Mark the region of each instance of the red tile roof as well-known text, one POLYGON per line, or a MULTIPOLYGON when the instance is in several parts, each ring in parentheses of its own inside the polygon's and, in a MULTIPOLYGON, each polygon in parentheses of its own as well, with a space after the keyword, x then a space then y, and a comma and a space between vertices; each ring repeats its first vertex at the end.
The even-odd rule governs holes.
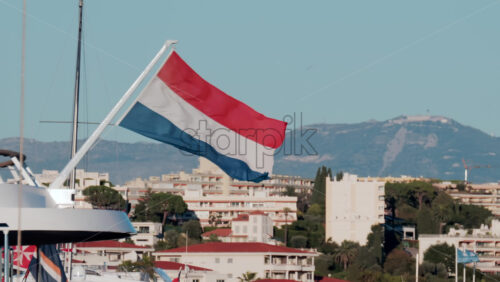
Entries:
POLYGON ((122 248, 141 249, 149 249, 149 247, 144 246, 140 246, 133 244, 111 240, 108 240, 104 241, 83 242, 81 242, 76 244, 76 248, 122 248))
MULTIPOLYGON (((160 268, 166 270, 178 270, 182 268, 182 270, 184 270, 185 264, 177 263, 178 262, 162 261, 155 261, 154 263, 155 267, 160 268)), ((190 270, 207 271, 213 271, 210 269, 204 268, 196 266, 190 265, 189 264, 187 265, 190 270)))
POLYGON ((206 232, 202 234, 202 237, 210 237, 210 235, 214 234, 218 236, 219 237, 228 237, 231 235, 232 231, 230 228, 218 228, 220 229, 215 229, 211 231, 206 232))
MULTIPOLYGON (((263 243, 251 242, 233 242, 229 243, 219 242, 208 242, 210 243, 192 245, 187 247, 187 252, 192 253, 207 253, 218 252, 231 253, 235 252, 240 253, 305 253, 312 253, 309 251, 291 248, 280 246, 271 245, 263 243)), ((174 249, 164 250, 155 253, 186 253, 186 247, 180 247, 174 249)))
POLYGON ((251 215, 265 215, 267 214, 262 211, 258 210, 256 211, 254 211, 249 214, 251 215))
POLYGON ((247 214, 239 214, 238 217, 233 219, 232 221, 249 221, 249 215, 247 214))

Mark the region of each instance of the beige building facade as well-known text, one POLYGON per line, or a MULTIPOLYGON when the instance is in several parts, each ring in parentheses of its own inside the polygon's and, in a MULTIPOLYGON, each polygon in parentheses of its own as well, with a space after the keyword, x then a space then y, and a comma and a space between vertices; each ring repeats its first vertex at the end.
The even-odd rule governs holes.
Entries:
POLYGON ((339 244, 346 240, 357 242, 363 245, 366 243, 366 237, 371 231, 371 226, 377 224, 381 224, 385 223, 384 216, 385 203, 384 199, 385 183, 378 181, 373 181, 359 178, 355 175, 345 173, 341 180, 326 178, 326 197, 325 201, 326 207, 326 233, 325 240, 330 239, 339 244))

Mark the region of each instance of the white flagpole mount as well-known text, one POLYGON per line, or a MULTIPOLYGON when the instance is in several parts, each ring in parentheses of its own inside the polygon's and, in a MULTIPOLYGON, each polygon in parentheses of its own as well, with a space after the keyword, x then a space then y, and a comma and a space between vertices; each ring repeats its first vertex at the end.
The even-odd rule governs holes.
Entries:
POLYGON ((105 129, 135 91, 144 79, 169 47, 178 42, 177 40, 167 40, 153 59, 125 93, 92 134, 81 147, 72 159, 67 164, 55 180, 51 184, 48 188, 62 188, 64 182, 68 177, 71 172, 77 165, 83 157, 86 154, 101 135, 105 129))

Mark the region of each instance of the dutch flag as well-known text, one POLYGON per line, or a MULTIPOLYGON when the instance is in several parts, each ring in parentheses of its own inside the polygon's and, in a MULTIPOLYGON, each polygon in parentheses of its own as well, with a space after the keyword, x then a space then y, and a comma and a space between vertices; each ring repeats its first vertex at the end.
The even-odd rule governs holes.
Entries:
POLYGON ((165 63, 146 86, 119 124, 121 126, 150 138, 169 144, 187 152, 204 157, 216 164, 230 176, 239 180, 259 182, 266 179, 272 171, 274 151, 281 146, 285 137, 286 123, 275 119, 269 118, 257 112, 245 104, 226 94, 200 77, 176 52, 172 50, 165 63))

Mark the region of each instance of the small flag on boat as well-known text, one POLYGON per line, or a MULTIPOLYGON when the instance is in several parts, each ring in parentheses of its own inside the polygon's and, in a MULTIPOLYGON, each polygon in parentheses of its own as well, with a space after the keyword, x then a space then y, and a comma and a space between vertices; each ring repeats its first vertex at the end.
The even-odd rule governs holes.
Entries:
POLYGON ((47 282, 68 282, 66 277, 55 245, 42 245, 38 247, 39 249, 34 255, 29 265, 29 270, 33 276, 36 281, 47 282), (40 273, 40 279, 37 278, 40 273), (38 259, 38 253, 40 257, 38 259))
POLYGON ((165 63, 144 89, 119 124, 121 126, 150 138, 169 144, 187 152, 204 157, 216 164, 230 176, 236 179, 241 180, 258 182, 267 179, 272 170, 274 159, 274 151, 281 146, 285 137, 286 123, 281 121, 264 116, 243 103, 226 94, 206 81, 193 70, 176 52, 172 51, 165 63))
POLYGON ((465 263, 465 264, 473 262, 479 262, 479 259, 477 254, 471 251, 467 250, 462 251, 459 249, 457 249, 457 262, 460 263, 465 263))

